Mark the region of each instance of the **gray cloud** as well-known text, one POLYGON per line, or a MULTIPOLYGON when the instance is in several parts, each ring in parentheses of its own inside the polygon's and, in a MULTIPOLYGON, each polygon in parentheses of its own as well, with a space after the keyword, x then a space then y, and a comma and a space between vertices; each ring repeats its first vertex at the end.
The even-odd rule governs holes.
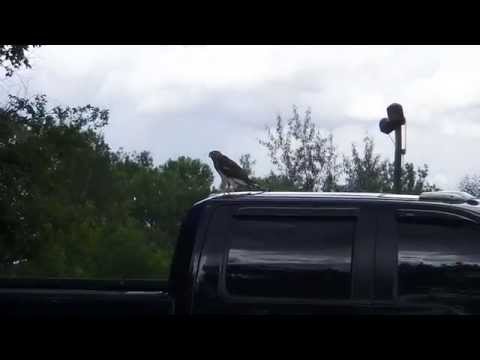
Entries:
POLYGON ((385 107, 393 101, 403 104, 408 123, 407 161, 430 165, 432 179, 444 187, 455 188, 463 174, 480 171, 477 148, 480 137, 480 72, 477 68, 480 57, 480 46, 235 46, 231 47, 215 46, 46 46, 35 50, 32 61, 33 69, 19 72, 18 77, 0 83, 0 100, 4 100, 6 93, 29 94, 46 93, 53 104, 81 105, 91 103, 111 110, 111 123, 104 132, 113 149, 121 146, 128 150, 150 150, 158 163, 183 154, 208 161, 208 150, 218 148, 237 160, 241 153, 251 152, 257 161, 256 174, 266 174, 270 167, 265 151, 256 140, 264 135, 265 124, 273 124, 277 115, 290 116, 293 103, 302 111, 311 106, 314 121, 324 132, 333 131, 340 151, 349 152, 352 141, 358 144, 367 133, 376 139, 377 151, 387 158, 392 158, 393 149, 390 139, 378 132, 378 120, 386 115, 385 107))

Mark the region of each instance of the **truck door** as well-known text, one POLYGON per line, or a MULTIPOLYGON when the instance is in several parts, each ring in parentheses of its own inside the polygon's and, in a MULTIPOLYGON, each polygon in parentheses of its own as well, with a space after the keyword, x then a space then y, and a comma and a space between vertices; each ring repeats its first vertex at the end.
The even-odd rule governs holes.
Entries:
POLYGON ((211 248, 222 249, 219 264, 217 290, 219 295, 215 306, 210 302, 209 311, 236 314, 337 314, 368 313, 373 294, 373 278, 374 240, 376 224, 368 209, 354 204, 323 203, 310 206, 302 205, 264 206, 260 205, 230 206, 227 213, 223 207, 221 215, 229 220, 222 233, 216 233, 218 247, 209 244, 211 248))
POLYGON ((376 244, 375 313, 385 314, 480 314, 480 228, 478 218, 468 212, 449 207, 418 206, 396 206, 379 214, 379 230, 376 244))

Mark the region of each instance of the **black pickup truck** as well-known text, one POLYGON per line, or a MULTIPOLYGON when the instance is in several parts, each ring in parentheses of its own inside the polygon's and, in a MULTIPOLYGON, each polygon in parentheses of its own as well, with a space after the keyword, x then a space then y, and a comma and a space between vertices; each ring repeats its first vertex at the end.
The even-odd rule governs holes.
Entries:
POLYGON ((425 193, 420 196, 358 193, 304 193, 242 192, 214 195, 194 205, 186 217, 179 236, 168 283, 126 281, 122 283, 106 282, 88 286, 83 281, 60 283, 5 280, 0 284, 0 311, 5 315, 27 316, 38 315, 66 315, 127 317, 136 316, 152 317, 175 314, 480 314, 480 202, 463 192, 439 192, 425 193))

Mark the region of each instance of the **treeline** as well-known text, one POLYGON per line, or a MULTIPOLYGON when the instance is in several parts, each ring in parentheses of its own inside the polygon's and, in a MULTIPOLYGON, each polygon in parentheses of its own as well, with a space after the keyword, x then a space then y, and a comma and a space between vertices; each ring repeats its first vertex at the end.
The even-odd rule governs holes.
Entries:
MULTIPOLYGON (((338 153, 333 134, 322 135, 312 120, 311 110, 307 110, 303 118, 294 105, 292 115, 287 120, 278 115, 275 126, 266 128, 267 137, 259 142, 268 152, 272 165, 276 168, 267 176, 262 178, 256 177, 255 180, 264 188, 275 191, 322 191, 373 192, 394 193, 394 164, 375 153, 375 146, 373 138, 367 136, 363 140, 361 150, 354 142, 351 146, 351 153, 347 155, 338 153)), ((428 181, 429 170, 428 165, 417 166, 410 162, 402 163, 401 176, 401 194, 419 194, 423 192, 443 190, 436 185, 428 181)), ((480 174, 466 174, 459 183, 457 189, 447 189, 464 191, 480 199, 480 174)), ((253 176, 255 163, 250 154, 244 154, 239 159, 242 166, 253 176)))
POLYGON ((209 195, 213 178, 209 165, 184 156, 155 167, 149 152, 133 153, 113 152, 106 143, 101 131, 108 123, 109 113, 94 106, 49 108, 45 96, 38 96, 31 100, 10 96, 8 104, 0 109, 0 268, 2 276, 105 278, 159 278, 167 276, 173 247, 183 215, 194 202, 209 195))
MULTIPOLYGON (((114 151, 106 143, 102 132, 109 121, 109 111, 90 105, 75 107, 50 107, 44 95, 28 99, 10 96, 6 105, 0 107, 0 276, 17 277, 132 278, 166 278, 182 219, 193 203, 206 197, 213 191, 213 173, 210 164, 184 156, 155 166, 150 153, 146 151, 129 153, 122 150, 114 151)), ((365 137, 362 149, 353 144, 350 155, 339 154, 332 134, 322 135, 313 122, 309 109, 302 116, 294 106, 292 116, 286 120, 279 116, 274 126, 266 129, 266 136, 260 143, 267 151, 274 169, 266 177, 254 177, 261 186, 272 191, 348 191, 393 192, 393 165, 375 153, 373 139, 365 137)), ((405 163, 402 173, 402 193, 417 193, 437 188, 428 182, 428 167, 405 163)), ((17 68, 30 66, 25 56, 28 46, 0 45, 0 66, 10 76, 17 68)), ((236 160, 254 176, 255 161, 248 153, 236 160)))
MULTIPOLYGON (((321 134, 312 118, 311 110, 307 110, 302 117, 298 110, 294 105, 292 116, 287 119, 278 116, 275 125, 266 129, 266 138, 259 142, 267 151, 275 171, 272 170, 268 176, 262 178, 254 177, 256 181, 261 187, 274 191, 316 191, 375 192, 394 193, 394 166, 391 161, 382 159, 380 155, 375 153, 375 145, 373 139, 367 136, 363 140, 363 146, 360 150, 356 144, 352 144, 351 155, 339 154, 335 144, 333 134, 321 134)), ((417 167, 412 163, 408 162, 402 165, 401 174, 401 193, 410 194, 420 194, 421 192, 439 190, 437 186, 428 182, 428 165, 417 167)), ((250 154, 243 154, 240 159, 241 164, 252 176, 255 163, 250 154)))
POLYGON ((460 183, 459 187, 461 191, 464 191, 478 198, 480 198, 480 175, 478 174, 473 174, 471 175, 467 175, 463 177, 460 183))
MULTIPOLYGON (((212 168, 198 159, 181 157, 156 166, 149 151, 128 153, 122 150, 113 151, 105 141, 102 131, 109 121, 109 112, 90 105, 78 107, 49 107, 45 95, 27 99, 10 96, 7 104, 0 108, 0 233, 0 270, 2 276, 100 278, 163 278, 167 276, 174 247, 183 217, 193 203, 208 196, 214 190, 212 168)), ((392 191, 393 165, 374 153, 373 139, 365 138, 362 152, 353 144, 351 157, 337 154, 332 135, 322 137, 311 119, 310 111, 302 120, 294 107, 294 116, 285 122, 279 117, 274 131, 267 129, 267 138, 260 143, 268 149, 275 170, 267 176, 254 178, 258 183, 272 191, 392 191)), ((414 164, 406 163, 403 172, 403 192, 418 193, 435 187, 427 183, 428 167, 414 169, 414 164)), ((255 162, 248 153, 239 159, 242 166, 252 173, 255 162)))

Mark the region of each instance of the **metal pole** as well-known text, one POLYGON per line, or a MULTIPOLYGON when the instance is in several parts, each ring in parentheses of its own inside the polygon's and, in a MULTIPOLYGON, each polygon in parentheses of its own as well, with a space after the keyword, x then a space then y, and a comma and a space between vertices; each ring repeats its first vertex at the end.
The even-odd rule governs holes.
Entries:
POLYGON ((399 194, 401 191, 401 166, 402 144, 402 131, 401 126, 396 129, 395 130, 395 148, 394 171, 394 189, 395 193, 399 194))

